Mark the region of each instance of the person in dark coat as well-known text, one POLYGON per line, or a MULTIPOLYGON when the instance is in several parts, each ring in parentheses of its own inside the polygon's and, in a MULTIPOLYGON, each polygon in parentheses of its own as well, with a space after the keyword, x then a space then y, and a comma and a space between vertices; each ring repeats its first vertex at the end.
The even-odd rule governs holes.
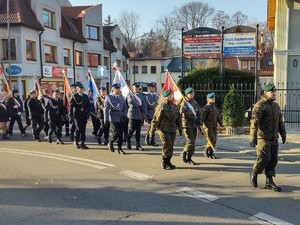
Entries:
POLYGON ((109 132, 110 126, 109 122, 105 122, 104 119, 104 113, 105 101, 107 96, 107 92, 106 87, 103 86, 99 88, 100 94, 97 100, 96 99, 95 109, 97 116, 97 117, 100 122, 100 127, 99 131, 97 135, 97 140, 98 144, 101 144, 101 138, 104 134, 104 145, 106 145, 110 142, 108 140, 109 136, 109 132))
POLYGON ((73 118, 75 125, 76 129, 75 134, 75 139, 74 144, 79 150, 79 148, 84 149, 90 149, 85 145, 86 137, 86 130, 87 120, 89 119, 90 113, 90 103, 88 97, 84 92, 84 88, 82 84, 78 84, 76 88, 77 92, 71 97, 70 106, 70 114, 71 118, 73 118), (81 144, 79 146, 79 140, 81 140, 81 144))
MULTIPOLYGON (((76 127, 74 121, 74 117, 73 119, 70 115, 70 111, 69 113, 69 117, 70 131, 70 137, 71 141, 74 141, 74 134, 75 136, 76 127)), ((70 103, 72 97, 76 92, 76 85, 75 83, 69 86, 71 87, 71 92, 68 97, 70 103)))
POLYGON ((43 89, 43 93, 41 97, 40 95, 40 98, 39 98, 44 111, 44 117, 43 115, 44 121, 44 128, 45 138, 48 138, 49 126, 49 119, 46 114, 46 108, 49 101, 49 97, 48 93, 49 93, 47 89, 43 89))
POLYGON ((23 127, 22 120, 22 114, 24 107, 23 108, 23 103, 19 96, 19 91, 16 89, 15 88, 12 92, 11 96, 8 98, 7 103, 8 112, 10 113, 10 121, 8 131, 9 135, 12 135, 13 133, 13 127, 16 121, 18 125, 18 126, 22 136, 24 137, 27 136, 27 133, 25 133, 25 128, 23 127))
POLYGON ((24 127, 26 131, 26 129, 31 125, 31 123, 29 116, 28 103, 28 102, 31 96, 32 95, 28 94, 27 97, 24 102, 24 108, 26 120, 26 126, 24 127))
POLYGON ((32 127, 33 139, 38 142, 42 141, 41 140, 40 137, 40 133, 42 130, 44 126, 44 111, 41 103, 40 100, 37 99, 37 94, 36 90, 33 90, 30 92, 31 96, 31 97, 28 102, 29 117, 31 121, 32 127))
POLYGON ((57 138, 57 144, 64 144, 61 139, 62 135, 62 118, 64 105, 63 104, 63 100, 59 98, 60 92, 59 90, 55 90, 54 89, 52 98, 49 98, 49 101, 46 107, 46 114, 48 118, 49 124, 49 132, 48 139, 49 143, 52 143, 52 136, 54 132, 57 138))
POLYGON ((7 126, 6 126, 8 119, 9 121, 9 116, 6 105, 2 102, 0 102, 0 128, 3 132, 3 137, 4 141, 6 139, 11 139, 7 136, 6 132, 7 134, 7 126))

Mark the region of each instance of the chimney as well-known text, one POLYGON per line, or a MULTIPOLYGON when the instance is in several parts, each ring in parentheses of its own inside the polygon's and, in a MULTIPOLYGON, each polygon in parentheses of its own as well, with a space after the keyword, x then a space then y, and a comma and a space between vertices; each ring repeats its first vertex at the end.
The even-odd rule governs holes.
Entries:
POLYGON ((166 57, 166 51, 164 50, 162 51, 161 52, 161 57, 166 57))

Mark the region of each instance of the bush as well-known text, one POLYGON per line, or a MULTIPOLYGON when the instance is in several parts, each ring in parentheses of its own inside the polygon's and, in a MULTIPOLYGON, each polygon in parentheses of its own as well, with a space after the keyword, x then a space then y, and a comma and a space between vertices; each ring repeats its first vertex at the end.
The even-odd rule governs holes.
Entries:
POLYGON ((233 85, 232 84, 229 91, 227 94, 224 99, 222 114, 224 127, 225 126, 230 126, 235 127, 242 126, 244 125, 245 117, 245 110, 244 105, 242 99, 238 94, 235 89, 233 85))

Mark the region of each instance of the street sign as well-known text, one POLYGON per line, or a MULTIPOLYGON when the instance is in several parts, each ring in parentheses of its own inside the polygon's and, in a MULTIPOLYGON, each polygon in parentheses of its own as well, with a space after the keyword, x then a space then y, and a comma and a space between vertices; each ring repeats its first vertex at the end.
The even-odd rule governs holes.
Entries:
POLYGON ((227 56, 247 55, 255 55, 256 51, 255 44, 256 46, 256 41, 255 34, 253 33, 247 33, 241 34, 237 33, 235 34, 225 34, 224 37, 224 55, 227 56))
POLYGON ((107 77, 107 70, 106 66, 98 66, 98 76, 103 77, 107 77))

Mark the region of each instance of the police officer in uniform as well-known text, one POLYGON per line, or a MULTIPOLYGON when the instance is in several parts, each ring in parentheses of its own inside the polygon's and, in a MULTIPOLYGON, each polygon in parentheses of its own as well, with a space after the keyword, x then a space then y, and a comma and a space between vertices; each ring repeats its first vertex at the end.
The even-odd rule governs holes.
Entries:
POLYGON ((156 129, 158 129, 158 133, 161 141, 163 145, 162 148, 162 159, 161 164, 163 169, 174 169, 177 167, 171 163, 171 159, 173 155, 174 145, 175 140, 176 136, 176 129, 178 129, 181 136, 182 134, 181 117, 177 106, 173 102, 173 93, 169 90, 165 90, 162 95, 165 100, 156 107, 154 117, 151 123, 150 135, 153 136, 155 133, 156 129))
POLYGON ((127 148, 131 150, 131 138, 135 131, 136 145, 136 150, 141 150, 141 151, 145 150, 141 147, 140 142, 140 135, 142 123, 143 116, 147 117, 147 110, 146 105, 143 94, 141 93, 140 92, 140 83, 136 82, 132 84, 133 88, 133 93, 131 93, 127 96, 128 110, 127 116, 129 120, 128 127, 128 131, 127 148))
POLYGON ((112 129, 112 135, 109 142, 109 148, 111 152, 114 152, 115 150, 113 145, 114 141, 119 140, 117 141, 118 149, 118 153, 121 154, 125 154, 125 153, 122 149, 123 140, 123 136, 124 120, 126 116, 127 112, 127 107, 125 98, 121 95, 120 84, 116 83, 112 85, 112 91, 113 93, 107 96, 105 103, 104 112, 104 119, 105 123, 111 122, 110 123, 110 125, 112 129))
POLYGON ((46 109, 46 114, 48 118, 49 124, 49 132, 48 139, 49 143, 52 143, 52 136, 54 132, 57 138, 57 144, 64 144, 61 139, 62 135, 62 117, 64 108, 63 101, 59 96, 60 96, 60 91, 58 90, 54 90, 52 91, 53 95, 51 99, 50 97, 46 109))
POLYGON ((152 82, 148 84, 149 93, 144 97, 147 108, 148 117, 147 118, 149 126, 145 139, 145 144, 154 146, 158 146, 155 142, 155 135, 152 136, 150 141, 150 134, 151 122, 153 118, 154 114, 155 108, 157 105, 159 97, 157 93, 155 93, 156 87, 156 83, 154 82, 152 82))
POLYGON ((64 101, 64 95, 61 91, 59 97, 59 98, 63 103, 63 107, 62 114, 61 119, 62 117, 62 127, 66 126, 65 127, 66 134, 65 135, 65 136, 69 136, 70 135, 69 128, 70 124, 69 126, 69 116, 68 109, 65 104, 64 101))
POLYGON ((204 155, 213 159, 215 159, 216 158, 214 154, 213 149, 210 144, 212 144, 214 148, 215 148, 217 140, 217 124, 219 123, 220 126, 224 126, 222 124, 221 118, 218 111, 216 106, 215 105, 215 93, 213 92, 208 94, 207 95, 207 103, 203 108, 202 113, 202 117, 203 127, 211 143, 207 143, 206 147, 204 150, 204 155))
POLYGON ((264 87, 264 97, 259 101, 255 104, 252 112, 252 116, 250 130, 250 146, 255 147, 256 145, 257 153, 257 160, 253 167, 253 171, 250 175, 250 181, 253 187, 257 187, 257 176, 265 170, 266 180, 265 188, 275 191, 281 191, 281 188, 276 185, 273 180, 273 177, 275 177, 275 168, 278 162, 278 139, 280 134, 282 141, 283 145, 286 141, 286 132, 282 117, 281 111, 279 105, 275 102, 276 98, 276 89, 273 84, 269 84, 264 87))
POLYGON ((183 161, 183 162, 188 163, 195 165, 197 164, 191 159, 195 151, 196 143, 197 130, 198 128, 201 124, 201 109, 198 103, 194 98, 195 94, 193 88, 189 87, 185 90, 185 101, 183 101, 181 105, 180 110, 182 121, 182 123, 183 133, 186 139, 186 143, 182 153, 183 161))
POLYGON ((32 128, 33 138, 35 141, 39 142, 41 141, 40 137, 40 133, 42 130, 44 126, 44 111, 41 103, 40 100, 37 99, 37 91, 35 90, 30 91, 31 97, 28 101, 28 105, 29 117, 31 121, 32 128))
POLYGON ((45 138, 48 138, 49 128, 49 119, 46 114, 46 108, 49 100, 49 96, 48 93, 49 93, 47 89, 43 89, 43 93, 41 97, 40 95, 40 101, 44 111, 44 117, 43 115, 44 121, 44 128, 45 138))
POLYGON ((99 131, 97 135, 97 140, 98 144, 101 144, 101 138, 104 134, 104 145, 106 145, 110 142, 108 140, 109 136, 109 132, 110 126, 109 122, 105 122, 104 117, 104 112, 105 102, 107 95, 107 91, 105 86, 103 86, 99 88, 100 94, 99 92, 99 97, 97 98, 95 106, 95 110, 97 115, 97 117, 100 122, 100 127, 99 131))
MULTIPOLYGON (((70 116, 70 111, 69 113, 69 124, 71 125, 70 128, 70 137, 71 141, 74 141, 74 137, 76 129, 75 123, 74 122, 74 118, 70 116)), ((70 85, 71 89, 71 92, 68 97, 69 101, 70 102, 72 98, 72 97, 76 92, 76 84, 72 84, 70 85)))
POLYGON ((79 148, 84 149, 90 149, 85 145, 86 137, 86 130, 87 120, 89 119, 90 111, 89 112, 90 103, 88 97, 84 92, 84 88, 82 84, 78 84, 77 88, 77 92, 72 96, 70 103, 70 115, 73 119, 75 124, 76 129, 75 134, 75 139, 74 144, 79 150, 79 148), (81 142, 80 146, 79 144, 79 139, 81 142))

